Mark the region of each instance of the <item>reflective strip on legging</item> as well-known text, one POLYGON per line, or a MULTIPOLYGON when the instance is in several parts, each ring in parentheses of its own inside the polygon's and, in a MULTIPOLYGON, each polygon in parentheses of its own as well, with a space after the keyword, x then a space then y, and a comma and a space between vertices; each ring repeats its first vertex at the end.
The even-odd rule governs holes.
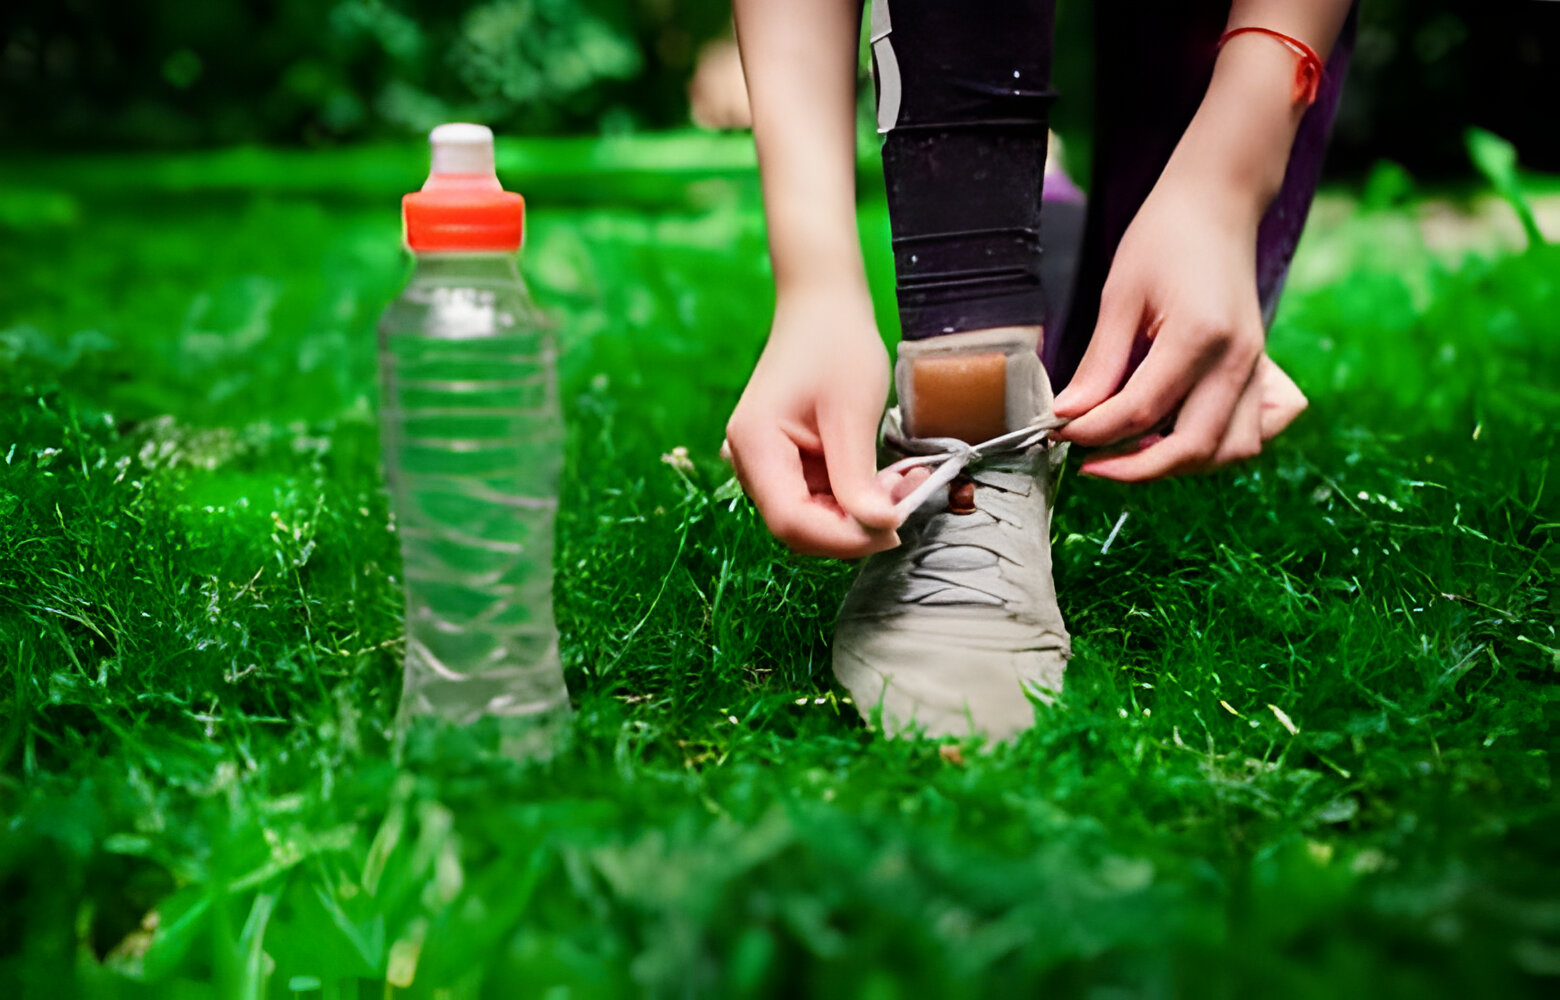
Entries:
POLYGON ((898 63, 889 38, 892 29, 887 0, 873 0, 871 11, 869 37, 873 55, 878 94, 877 119, 879 133, 886 133, 892 129, 898 120, 901 98, 901 83, 898 63))

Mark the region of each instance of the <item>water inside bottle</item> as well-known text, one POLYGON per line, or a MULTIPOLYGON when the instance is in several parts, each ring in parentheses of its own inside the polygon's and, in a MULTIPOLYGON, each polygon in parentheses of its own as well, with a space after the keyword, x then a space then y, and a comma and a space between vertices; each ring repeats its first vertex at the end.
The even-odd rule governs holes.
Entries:
POLYGON ((531 757, 547 754, 559 719, 568 711, 552 612, 552 538, 562 444, 551 335, 527 302, 506 302, 503 288, 419 286, 415 282, 387 315, 381 331, 381 366, 385 395, 382 411, 388 474, 404 559, 407 647, 401 721, 429 715, 460 724, 497 719, 507 752, 531 757))

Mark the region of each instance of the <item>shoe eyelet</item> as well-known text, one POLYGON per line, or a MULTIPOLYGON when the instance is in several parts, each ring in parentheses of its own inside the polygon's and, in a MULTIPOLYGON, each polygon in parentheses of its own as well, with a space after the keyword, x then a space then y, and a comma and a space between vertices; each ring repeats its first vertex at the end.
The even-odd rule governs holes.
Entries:
POLYGON ((966 515, 975 513, 977 509, 975 502, 975 483, 968 475, 961 473, 949 483, 947 512, 958 515, 966 515))

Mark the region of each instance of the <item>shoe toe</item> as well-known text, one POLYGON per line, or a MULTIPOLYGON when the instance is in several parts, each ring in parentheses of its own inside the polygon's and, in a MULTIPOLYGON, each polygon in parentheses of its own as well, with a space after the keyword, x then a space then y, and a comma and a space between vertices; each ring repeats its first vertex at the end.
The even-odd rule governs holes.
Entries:
POLYGON ((916 613, 887 620, 864 617, 842 618, 837 626, 834 644, 834 672, 866 719, 878 723, 889 737, 916 732, 931 737, 982 735, 997 741, 1009 740, 1034 724, 1033 698, 1048 704, 1060 690, 1068 651, 1067 636, 1040 630, 1006 616, 974 615, 967 612, 955 614, 916 613))

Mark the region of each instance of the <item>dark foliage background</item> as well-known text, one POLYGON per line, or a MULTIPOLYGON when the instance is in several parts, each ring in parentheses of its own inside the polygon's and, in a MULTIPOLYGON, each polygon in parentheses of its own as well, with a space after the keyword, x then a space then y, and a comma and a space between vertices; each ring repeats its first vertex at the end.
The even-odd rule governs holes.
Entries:
MULTIPOLYGON (((23 0, 0 15, 0 129, 13 144, 52 148, 182 148, 245 143, 312 145, 414 134, 446 119, 476 119, 510 133, 592 133, 687 124, 685 88, 702 43, 729 30, 728 0, 272 0, 196 4, 181 0, 23 0)), ((1512 139, 1528 166, 1560 169, 1560 130, 1553 128, 1560 93, 1560 3, 1536 0, 1364 0, 1358 53, 1334 148, 1334 167, 1355 171, 1385 156, 1420 174, 1463 171, 1462 132, 1477 124, 1512 139)), ((1058 71, 1070 99, 1058 111, 1065 123, 1087 120, 1087 45, 1062 43, 1058 71)), ((1060 30, 1079 44, 1091 21, 1083 0, 1064 0, 1060 30)))
POLYGON ((508 132, 561 133, 686 123, 685 87, 701 42, 729 29, 728 0, 243 0, 205 4, 176 0, 24 0, 1 17, 10 21, 0 53, 0 130, 40 146, 169 148, 244 143, 323 143, 413 133, 450 119, 478 119, 508 132))
POLYGON ((1332 166, 1360 170, 1379 157, 1390 158, 1422 173, 1461 172, 1465 162, 1462 135, 1473 124, 1503 135, 1515 144, 1526 166, 1549 170, 1560 169, 1560 132, 1555 126, 1560 105, 1560 4, 1547 0, 1362 0, 1359 43, 1334 138, 1332 166))

